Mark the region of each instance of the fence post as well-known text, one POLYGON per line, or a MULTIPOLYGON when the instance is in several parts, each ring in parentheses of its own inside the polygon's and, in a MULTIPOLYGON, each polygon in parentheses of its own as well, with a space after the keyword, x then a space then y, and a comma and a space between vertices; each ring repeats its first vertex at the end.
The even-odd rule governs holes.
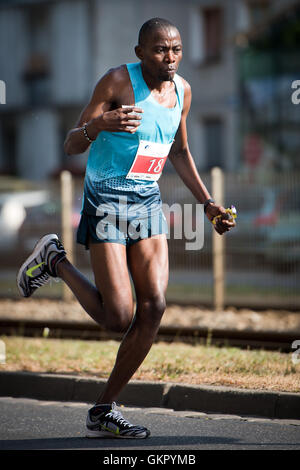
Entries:
MULTIPOLYGON (((68 256, 69 262, 74 263, 73 242, 72 217, 73 195, 73 187, 72 176, 69 171, 62 171, 60 180, 61 184, 61 205, 62 209, 61 213, 62 235, 62 241, 68 256)), ((64 282, 63 287, 63 301, 69 301, 73 299, 73 295, 71 291, 68 286, 64 282)))
MULTIPOLYGON (((213 265, 214 287, 214 310, 219 311, 224 309, 224 291, 225 271, 224 267, 225 251, 225 243, 224 236, 219 235, 214 229, 213 231, 212 237, 213 255, 213 265)), ((212 187, 212 196, 217 204, 224 206, 224 178, 222 170, 217 167, 211 169, 212 187)))

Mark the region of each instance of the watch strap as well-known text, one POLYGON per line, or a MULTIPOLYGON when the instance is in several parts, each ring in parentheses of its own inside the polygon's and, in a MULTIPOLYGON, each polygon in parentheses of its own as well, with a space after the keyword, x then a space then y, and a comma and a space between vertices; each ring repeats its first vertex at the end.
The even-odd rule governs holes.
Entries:
POLYGON ((204 203, 204 213, 206 213, 207 208, 210 203, 215 203, 215 200, 211 198, 207 199, 204 203))

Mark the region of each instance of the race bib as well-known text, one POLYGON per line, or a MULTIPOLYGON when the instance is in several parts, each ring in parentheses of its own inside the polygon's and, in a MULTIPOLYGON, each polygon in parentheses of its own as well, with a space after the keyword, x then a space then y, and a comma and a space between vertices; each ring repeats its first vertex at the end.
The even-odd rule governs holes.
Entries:
POLYGON ((169 144, 162 144, 145 140, 141 140, 134 160, 132 165, 126 177, 128 179, 137 179, 144 180, 157 181, 160 177, 171 147, 173 142, 169 144))

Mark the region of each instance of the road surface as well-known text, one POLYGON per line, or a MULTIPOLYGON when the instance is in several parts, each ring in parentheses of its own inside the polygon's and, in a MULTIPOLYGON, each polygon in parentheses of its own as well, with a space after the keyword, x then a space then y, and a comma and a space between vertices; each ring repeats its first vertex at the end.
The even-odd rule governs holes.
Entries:
POLYGON ((106 439, 88 439, 84 437, 86 414, 91 405, 86 403, 52 402, 21 398, 0 397, 0 450, 29 450, 80 449, 109 450, 113 452, 119 450, 127 451, 137 449, 167 451, 179 451, 183 449, 190 451, 207 450, 249 450, 258 449, 263 450, 300 450, 300 421, 284 420, 276 420, 223 415, 208 414, 196 412, 187 412, 156 408, 121 408, 123 413, 131 422, 147 426, 151 431, 151 437, 144 440, 106 439))

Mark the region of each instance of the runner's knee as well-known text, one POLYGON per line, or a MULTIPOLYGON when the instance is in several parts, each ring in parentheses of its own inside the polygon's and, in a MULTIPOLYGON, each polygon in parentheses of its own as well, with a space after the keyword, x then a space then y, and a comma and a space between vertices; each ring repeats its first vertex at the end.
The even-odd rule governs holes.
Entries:
POLYGON ((127 331, 130 325, 132 320, 133 314, 132 308, 125 306, 115 305, 107 308, 107 313, 106 328, 111 331, 121 333, 127 331))
POLYGON ((140 300, 138 306, 139 315, 142 317, 143 322, 145 325, 156 326, 160 323, 161 319, 166 308, 166 302, 164 294, 156 294, 144 299, 140 300))

